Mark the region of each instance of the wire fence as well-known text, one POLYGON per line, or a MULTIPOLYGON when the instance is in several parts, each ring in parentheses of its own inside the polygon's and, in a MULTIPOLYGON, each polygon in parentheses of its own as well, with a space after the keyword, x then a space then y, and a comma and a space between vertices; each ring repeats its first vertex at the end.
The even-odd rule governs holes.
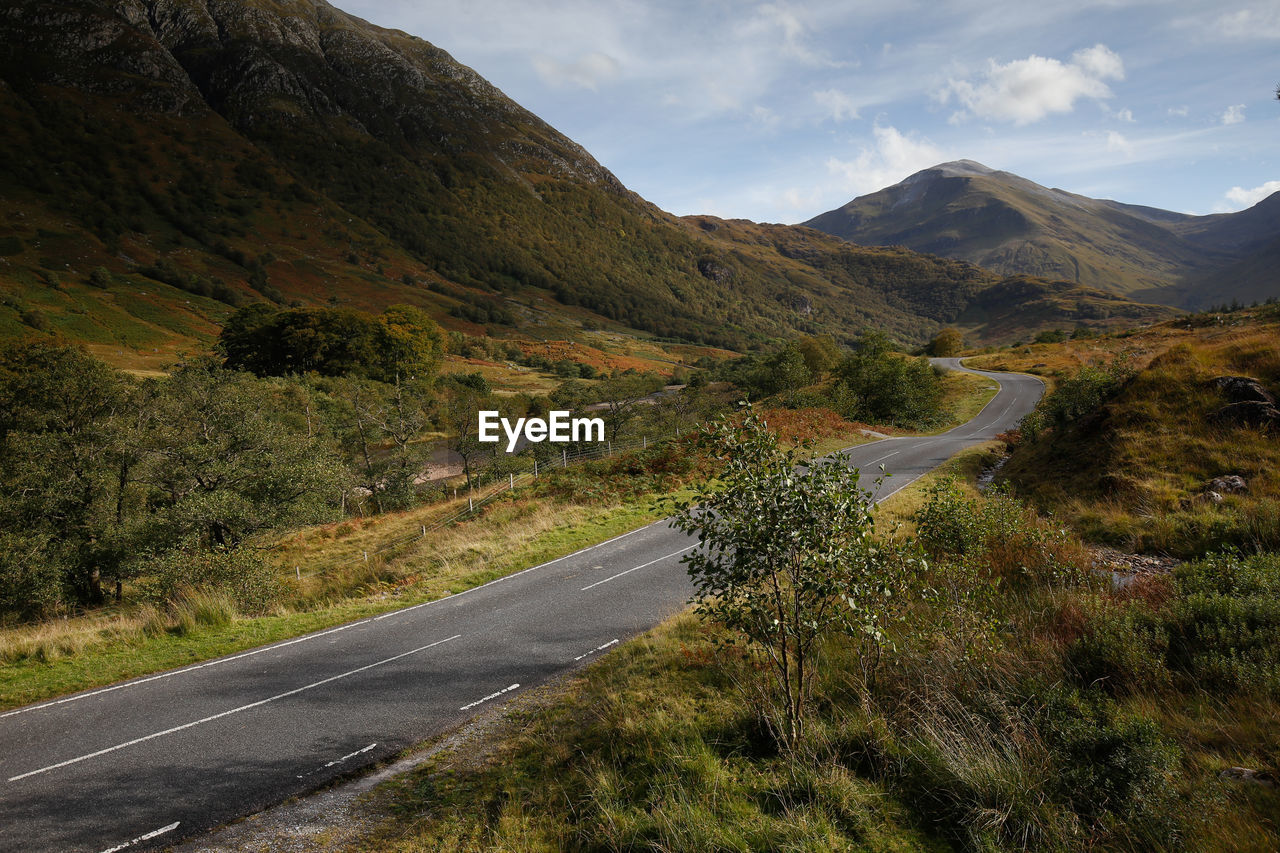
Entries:
POLYGON ((682 431, 677 427, 674 432, 653 437, 646 436, 624 441, 608 441, 570 448, 562 448, 560 456, 532 460, 532 468, 521 471, 506 471, 505 476, 486 469, 474 478, 472 489, 463 488, 463 497, 457 497, 458 489, 454 489, 456 500, 465 500, 465 505, 429 522, 419 524, 418 531, 380 542, 374 547, 363 549, 360 555, 310 566, 304 571, 300 564, 293 565, 296 580, 322 575, 353 565, 384 560, 388 553, 425 540, 432 534, 475 516, 489 503, 555 470, 646 449, 680 437, 682 431), (478 479, 488 477, 491 481, 486 485, 478 485, 478 479))

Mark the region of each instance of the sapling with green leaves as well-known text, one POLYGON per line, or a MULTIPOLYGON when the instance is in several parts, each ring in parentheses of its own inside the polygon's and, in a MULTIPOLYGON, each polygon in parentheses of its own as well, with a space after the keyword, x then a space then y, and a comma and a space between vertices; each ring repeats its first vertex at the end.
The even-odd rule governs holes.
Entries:
POLYGON ((900 547, 876 537, 873 496, 859 485, 860 475, 839 456, 806 464, 808 445, 784 447, 750 407, 741 417, 720 419, 702 433, 701 443, 718 465, 717 475, 691 501, 681 504, 676 526, 697 536, 701 546, 683 558, 696 587, 696 607, 701 616, 727 628, 731 641, 742 643, 761 660, 781 712, 780 736, 793 747, 801 739, 806 710, 824 643, 838 636, 866 643, 866 653, 877 656, 888 643, 888 626, 901 609, 910 580, 924 566, 900 547))

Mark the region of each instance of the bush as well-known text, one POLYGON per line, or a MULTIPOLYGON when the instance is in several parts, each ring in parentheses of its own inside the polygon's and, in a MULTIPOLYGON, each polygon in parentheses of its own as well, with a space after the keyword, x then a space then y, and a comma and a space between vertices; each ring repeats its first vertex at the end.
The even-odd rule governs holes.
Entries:
POLYGON ((1220 555, 1179 567, 1174 576, 1178 592, 1169 621, 1169 663, 1204 686, 1237 692, 1280 696, 1280 554, 1265 554, 1244 558, 1234 555, 1220 555))
POLYGON ((1123 362, 1119 361, 1106 368, 1091 366, 1082 367, 1075 376, 1061 381, 1052 393, 1043 398, 1034 411, 1024 417, 1020 425, 1020 431, 1027 438, 1033 440, 1045 429, 1052 427, 1060 428, 1096 410, 1105 402, 1113 397, 1133 375, 1133 370, 1123 362))
POLYGON ((149 562, 149 574, 142 583, 144 595, 156 603, 178 607, 185 601, 195 601, 198 593, 219 593, 227 597, 241 612, 260 615, 278 600, 282 589, 275 569, 260 552, 244 548, 229 550, 206 550, 192 547, 172 550, 161 554, 149 562))
POLYGON ((1014 587, 1070 584, 1080 581, 1085 560, 1082 548, 1068 531, 1039 517, 1019 500, 1001 491, 982 497, 966 497, 953 478, 944 478, 929 488, 924 505, 913 516, 921 544, 934 557, 959 557, 981 560, 988 575, 1014 587))
POLYGON ((1083 686, 1099 686, 1113 693, 1128 693, 1165 685, 1169 682, 1169 673, 1165 666, 1169 637, 1162 617, 1139 600, 1123 605, 1102 605, 1088 615, 1084 633, 1067 647, 1065 660, 1083 686))
POLYGON ((1069 803, 1073 811, 1097 833, 1122 834, 1151 843, 1167 844, 1177 829, 1171 818, 1172 790, 1170 779, 1179 759, 1177 748, 1165 738, 1156 722, 1142 717, 1122 714, 1113 700, 1095 691, 1071 692, 1056 690, 1049 693, 1038 726, 1057 766, 1055 799, 1069 803))

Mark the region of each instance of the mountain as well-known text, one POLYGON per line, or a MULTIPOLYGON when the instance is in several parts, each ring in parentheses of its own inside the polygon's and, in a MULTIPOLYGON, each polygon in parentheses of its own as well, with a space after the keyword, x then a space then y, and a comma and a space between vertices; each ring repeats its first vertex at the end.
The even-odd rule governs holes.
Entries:
POLYGON ((1280 237, 1280 192, 1239 213, 1195 216, 1089 197, 1045 187, 1011 173, 994 170, 968 159, 925 169, 892 186, 861 197, 808 221, 807 225, 862 245, 896 245, 968 261, 1007 275, 1023 274, 1072 281, 1140 300, 1187 307, 1280 295, 1280 281, 1265 260, 1269 242, 1280 237))
MULTIPOLYGON (((564 338, 589 324, 735 348, 801 331, 851 336, 871 325, 912 343, 960 317, 978 293, 1002 277, 965 263, 894 249, 862 249, 810 229, 723 223, 671 216, 627 189, 591 155, 441 50, 417 37, 374 26, 318 0, 17 0, 0 11, 0 335, 62 334, 118 362, 152 351, 164 356, 210 341, 234 305, 247 300, 338 305, 377 310, 400 301, 425 307, 450 328, 470 333, 564 338)), ((1097 322, 1144 320, 1160 309, 1115 299, 1097 322)), ((1081 317, 1069 299, 1051 319, 1037 313, 1035 323, 1073 323, 1081 317)))

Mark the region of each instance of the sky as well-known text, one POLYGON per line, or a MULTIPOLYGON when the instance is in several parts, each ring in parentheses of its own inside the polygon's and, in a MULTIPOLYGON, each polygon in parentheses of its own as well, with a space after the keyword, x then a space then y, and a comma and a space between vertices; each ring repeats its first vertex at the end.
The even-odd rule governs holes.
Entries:
POLYGON ((444 49, 586 149, 633 190, 669 212, 788 223, 800 222, 943 161, 969 159, 1075 193, 1196 214, 1241 210, 1280 189, 1280 0, 1071 0, 897 0, 802 0, 766 2, 743 0, 333 0, 342 8, 373 23, 410 32, 444 49))

